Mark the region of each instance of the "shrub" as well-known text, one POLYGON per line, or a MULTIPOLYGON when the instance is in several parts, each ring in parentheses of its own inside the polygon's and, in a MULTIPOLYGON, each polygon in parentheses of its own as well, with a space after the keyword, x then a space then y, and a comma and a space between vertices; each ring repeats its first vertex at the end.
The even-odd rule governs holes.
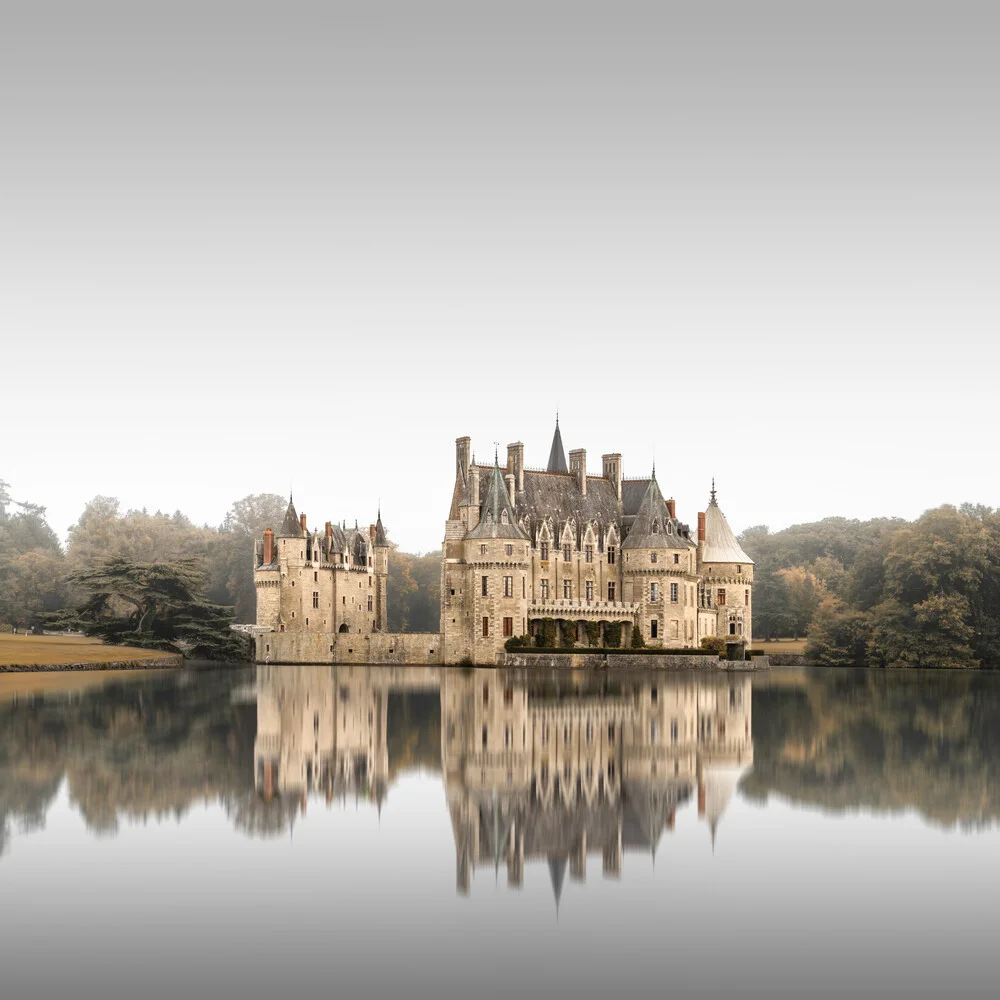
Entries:
POLYGON ((556 625, 554 619, 547 617, 542 620, 536 634, 535 641, 536 646, 542 648, 551 648, 555 646, 556 625))
POLYGON ((609 623, 605 628, 605 642, 607 647, 612 648, 620 648, 622 637, 622 622, 609 623))
POLYGON ((505 641, 504 646, 505 650, 512 651, 527 646, 531 646, 531 641, 530 636, 512 636, 505 641))
POLYGON ((636 649, 646 648, 640 625, 635 625, 632 631, 631 644, 631 648, 636 649))
POLYGON ((588 621, 584 623, 587 637, 588 646, 596 648, 600 646, 600 623, 588 621))
POLYGON ((702 650, 714 653, 720 656, 725 656, 727 651, 725 638, 721 636, 706 636, 701 641, 700 645, 702 650))

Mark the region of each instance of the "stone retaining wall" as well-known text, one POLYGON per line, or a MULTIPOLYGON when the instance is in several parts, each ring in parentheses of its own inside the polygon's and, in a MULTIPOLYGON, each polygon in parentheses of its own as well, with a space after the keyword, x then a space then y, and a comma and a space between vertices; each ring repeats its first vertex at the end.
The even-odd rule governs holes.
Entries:
POLYGON ((443 645, 441 634, 408 633, 404 634, 386 633, 361 634, 355 633, 267 633, 257 639, 257 663, 268 662, 272 664, 352 664, 441 665, 443 661, 443 645))
POLYGON ((516 668, 582 668, 607 669, 707 670, 747 671, 767 669, 769 665, 768 657, 755 657, 751 660, 741 660, 735 661, 721 660, 714 654, 698 655, 649 655, 612 652, 553 652, 551 653, 529 653, 509 652, 503 653, 502 666, 516 668))

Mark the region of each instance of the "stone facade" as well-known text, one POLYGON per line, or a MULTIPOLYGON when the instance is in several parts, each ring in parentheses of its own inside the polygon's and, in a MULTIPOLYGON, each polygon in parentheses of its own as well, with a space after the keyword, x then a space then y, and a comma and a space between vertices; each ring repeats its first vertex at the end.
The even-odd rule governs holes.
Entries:
POLYGON ((468 436, 457 439, 455 484, 443 544, 441 591, 441 624, 445 663, 497 664, 510 636, 538 636, 555 627, 555 643, 605 647, 619 630, 621 646, 630 645, 633 629, 640 629, 645 646, 697 647, 705 636, 724 635, 750 644, 753 564, 737 543, 717 503, 714 484, 708 509, 699 515, 697 540, 677 517, 674 500, 664 498, 654 471, 648 479, 624 480, 620 453, 603 454, 601 476, 588 474, 586 450, 574 449, 566 463, 558 421, 546 470, 525 468, 523 444, 508 445, 506 467, 475 464, 468 436))
POLYGON ((257 626, 274 630, 256 638, 256 659, 260 662, 334 663, 339 639, 387 633, 387 587, 389 547, 380 518, 367 529, 351 529, 326 522, 323 532, 308 530, 306 515, 298 515, 291 499, 283 522, 277 533, 268 528, 254 546, 254 575, 257 599, 257 626))

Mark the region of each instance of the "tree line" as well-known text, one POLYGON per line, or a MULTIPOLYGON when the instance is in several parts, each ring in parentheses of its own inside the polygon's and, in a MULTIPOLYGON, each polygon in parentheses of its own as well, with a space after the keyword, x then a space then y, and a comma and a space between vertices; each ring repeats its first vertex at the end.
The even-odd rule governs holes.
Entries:
POLYGON ((932 508, 913 522, 897 519, 852 520, 832 518, 771 533, 765 525, 749 528, 740 535, 741 544, 754 561, 753 631, 756 638, 807 637, 806 659, 819 664, 889 667, 971 667, 1000 664, 1000 511, 979 504, 932 508))
MULTIPOLYGON (((69 531, 65 548, 47 522, 45 506, 12 496, 9 484, 0 479, 0 628, 74 627, 112 642, 155 648, 179 648, 194 656, 221 659, 240 658, 246 653, 228 624, 254 622, 256 610, 253 564, 254 538, 260 538, 266 527, 279 527, 288 501, 275 493, 252 494, 234 502, 219 525, 196 525, 180 511, 123 510, 116 497, 94 496, 69 531)), ((394 631, 439 631, 440 553, 414 555, 396 551, 390 559, 389 592, 389 627, 394 631)))

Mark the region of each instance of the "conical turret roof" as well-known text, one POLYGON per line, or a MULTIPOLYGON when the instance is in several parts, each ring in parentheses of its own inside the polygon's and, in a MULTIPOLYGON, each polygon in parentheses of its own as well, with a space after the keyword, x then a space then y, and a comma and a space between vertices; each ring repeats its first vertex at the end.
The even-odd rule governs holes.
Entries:
POLYGON ((528 535, 519 527, 497 459, 494 465, 482 504, 479 522, 469 533, 468 538, 507 538, 528 540, 528 535))
POLYGON ((277 534, 277 537, 303 537, 304 535, 299 517, 297 513, 291 498, 290 498, 283 522, 277 534))
POLYGON ((702 562, 711 562, 753 564, 753 560, 747 555, 738 542, 717 502, 713 479, 713 486, 710 503, 705 514, 705 528, 706 540, 702 558, 702 562))
POLYGON ((569 472, 568 468, 557 415, 556 420, 556 424, 548 461, 547 468, 547 472, 569 472))
POLYGON ((668 508, 657 483, 654 471, 626 538, 622 545, 623 549, 647 548, 686 549, 693 547, 693 543, 680 534, 678 524, 675 518, 671 518, 668 508))
POLYGON ((379 510, 376 523, 375 539, 374 543, 376 547, 388 547, 388 542, 381 519, 380 510, 379 510))

